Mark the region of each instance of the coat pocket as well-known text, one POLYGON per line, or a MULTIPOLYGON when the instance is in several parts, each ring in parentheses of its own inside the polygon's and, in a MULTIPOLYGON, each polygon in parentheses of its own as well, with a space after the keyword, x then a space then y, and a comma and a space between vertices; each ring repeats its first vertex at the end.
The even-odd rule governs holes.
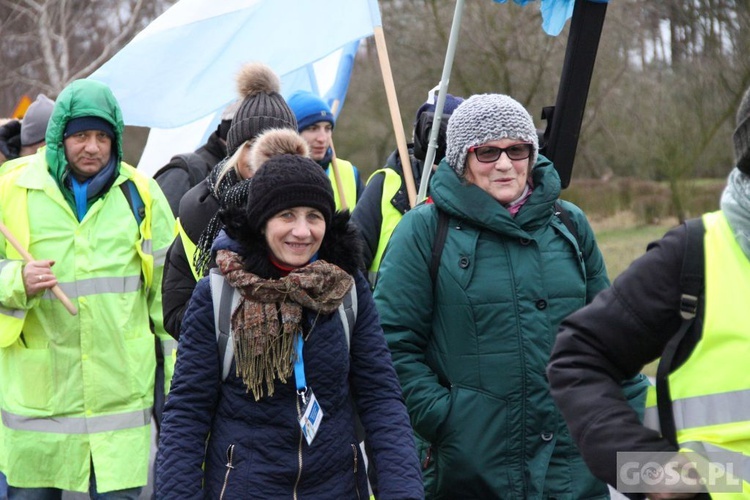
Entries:
POLYGON ((446 421, 442 424, 432 457, 435 462, 435 480, 437 492, 462 492, 469 484, 481 490, 487 489, 494 490, 507 480, 507 475, 501 473, 497 466, 507 462, 509 446, 508 419, 508 406, 507 401, 480 390, 453 385, 451 389, 451 408, 446 421))

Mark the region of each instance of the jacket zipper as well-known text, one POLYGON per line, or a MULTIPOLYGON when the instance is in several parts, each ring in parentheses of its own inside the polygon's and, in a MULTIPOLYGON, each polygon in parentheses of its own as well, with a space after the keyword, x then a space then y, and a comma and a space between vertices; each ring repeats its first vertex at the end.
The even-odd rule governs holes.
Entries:
MULTIPOLYGON (((298 474, 294 485, 293 492, 293 499, 297 500, 297 488, 301 478, 303 464, 302 449, 303 435, 301 427, 298 426, 299 435, 298 450, 298 474)), ((301 418, 301 410, 299 398, 300 397, 296 397, 296 403, 298 416, 301 418)))
POLYGON ((224 481, 220 495, 220 500, 224 499, 225 492, 227 485, 230 472, 234 467, 232 466, 233 456, 234 444, 231 444, 227 449, 227 462, 226 467, 227 469, 225 475, 224 481))
POLYGON ((356 490, 358 500, 361 498, 357 482, 358 460, 358 453, 356 444, 351 444, 353 452, 353 470, 355 478, 355 492, 356 490))

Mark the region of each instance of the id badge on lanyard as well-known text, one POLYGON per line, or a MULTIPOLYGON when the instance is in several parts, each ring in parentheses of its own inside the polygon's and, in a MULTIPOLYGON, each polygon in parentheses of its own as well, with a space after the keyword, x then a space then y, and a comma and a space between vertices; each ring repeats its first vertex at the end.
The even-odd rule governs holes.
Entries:
POLYGON ((303 352, 304 340, 300 334, 297 341, 297 359, 294 366, 295 377, 298 397, 301 399, 301 409, 298 421, 309 447, 313 441, 317 433, 323 417, 323 411, 313 392, 312 388, 307 386, 304 368, 303 352))

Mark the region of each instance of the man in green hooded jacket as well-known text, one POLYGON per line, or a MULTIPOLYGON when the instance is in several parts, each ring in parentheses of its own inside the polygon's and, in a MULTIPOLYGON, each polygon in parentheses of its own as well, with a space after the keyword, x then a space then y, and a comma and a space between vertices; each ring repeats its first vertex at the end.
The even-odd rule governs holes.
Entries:
MULTIPOLYGON (((10 498, 61 498, 62 490, 89 492, 92 497, 136 499, 147 482, 156 359, 154 333, 167 354, 174 349, 162 325, 161 279, 164 256, 171 241, 174 220, 168 204, 156 183, 122 161, 123 117, 114 95, 106 85, 92 80, 76 80, 59 94, 46 133, 47 146, 0 176, 0 219, 32 257, 31 261, 8 240, 0 236, 0 377, 2 381, 0 468, 8 477, 10 498), (77 309, 77 315, 70 314, 52 290, 57 284, 77 309)), ((170 383, 172 356, 167 356, 165 391, 170 383)))

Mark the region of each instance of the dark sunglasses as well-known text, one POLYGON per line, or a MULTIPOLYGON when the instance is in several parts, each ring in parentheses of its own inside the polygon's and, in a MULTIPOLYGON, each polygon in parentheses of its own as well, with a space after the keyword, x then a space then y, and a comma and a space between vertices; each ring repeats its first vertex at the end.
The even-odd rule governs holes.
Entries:
POLYGON ((532 144, 524 143, 520 143, 504 148, 493 146, 476 146, 470 147, 468 151, 474 153, 478 161, 484 163, 489 163, 496 162, 504 152, 510 160, 523 160, 529 158, 531 155, 533 148, 532 144))

